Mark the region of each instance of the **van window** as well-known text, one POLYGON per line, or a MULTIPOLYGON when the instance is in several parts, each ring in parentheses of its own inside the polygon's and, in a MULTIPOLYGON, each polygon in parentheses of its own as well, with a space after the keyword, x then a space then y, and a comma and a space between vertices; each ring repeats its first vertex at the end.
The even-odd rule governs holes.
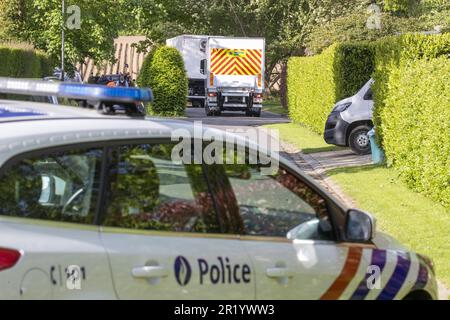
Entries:
POLYGON ((373 93, 371 88, 369 88, 364 96, 364 100, 373 100, 373 93))

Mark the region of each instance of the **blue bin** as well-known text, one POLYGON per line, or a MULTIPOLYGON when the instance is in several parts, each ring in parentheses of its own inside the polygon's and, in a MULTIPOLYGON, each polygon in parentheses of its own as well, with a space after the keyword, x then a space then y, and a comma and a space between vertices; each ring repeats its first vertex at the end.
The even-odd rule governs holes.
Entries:
POLYGON ((375 130, 374 128, 368 132, 368 134, 370 141, 372 156, 372 160, 374 164, 380 164, 384 163, 385 159, 385 155, 383 150, 380 148, 376 142, 375 135, 375 130))

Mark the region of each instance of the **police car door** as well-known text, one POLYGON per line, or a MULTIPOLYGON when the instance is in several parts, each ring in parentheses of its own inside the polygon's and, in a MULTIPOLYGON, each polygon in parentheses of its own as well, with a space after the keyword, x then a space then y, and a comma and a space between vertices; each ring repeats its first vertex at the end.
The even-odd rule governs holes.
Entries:
POLYGON ((280 168, 276 174, 268 175, 257 165, 247 165, 244 171, 242 165, 235 170, 227 164, 227 172, 233 191, 230 195, 230 202, 236 201, 239 206, 238 210, 244 225, 242 241, 251 257, 256 276, 256 299, 317 299, 323 297, 327 297, 326 293, 336 295, 336 290, 332 285, 339 275, 346 261, 348 248, 337 246, 334 240, 334 235, 326 201, 313 189, 287 170, 280 168))
POLYGON ((116 298, 108 265, 107 255, 100 240, 98 227, 94 225, 98 189, 102 160, 102 148, 71 147, 59 150, 45 151, 35 151, 31 154, 22 155, 10 161, 0 170, 0 246, 14 252, 20 252, 21 256, 16 265, 10 269, 0 271, 0 298, 25 299, 112 299, 116 298))
POLYGON ((103 221, 102 240, 109 254, 116 290, 120 299, 253 299, 255 291, 251 272, 250 260, 237 236, 229 235, 223 225, 223 219, 219 217, 215 203, 210 193, 202 165, 178 164, 171 160, 173 144, 144 143, 117 146, 111 149, 111 163, 108 176, 110 188, 105 198, 110 200, 106 206, 103 221))

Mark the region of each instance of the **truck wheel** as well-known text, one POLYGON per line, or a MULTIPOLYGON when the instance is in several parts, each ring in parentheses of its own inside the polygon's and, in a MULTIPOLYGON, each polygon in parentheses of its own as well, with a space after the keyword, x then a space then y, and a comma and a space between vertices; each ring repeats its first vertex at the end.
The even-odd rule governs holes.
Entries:
POLYGON ((214 111, 213 111, 207 106, 205 106, 205 110, 206 116, 211 117, 209 116, 214 116, 214 111))
POLYGON ((261 110, 259 107, 258 109, 254 109, 253 114, 254 117, 260 117, 261 115, 261 110))
POLYGON ((357 154, 362 155, 370 154, 371 152, 370 141, 368 135, 368 131, 372 130, 371 129, 371 128, 363 125, 364 126, 359 126, 353 129, 349 136, 349 145, 352 151, 357 154))

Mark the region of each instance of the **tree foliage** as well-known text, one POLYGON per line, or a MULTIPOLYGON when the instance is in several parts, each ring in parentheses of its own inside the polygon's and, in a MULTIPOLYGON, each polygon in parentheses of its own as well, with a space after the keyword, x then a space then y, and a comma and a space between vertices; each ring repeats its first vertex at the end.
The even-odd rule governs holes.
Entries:
POLYGON ((380 12, 375 12, 367 6, 364 8, 358 8, 350 13, 329 21, 327 23, 315 25, 307 40, 307 46, 311 54, 319 53, 324 49, 336 42, 355 41, 373 41, 386 36, 411 32, 432 31, 438 26, 442 31, 450 31, 450 2, 443 0, 386 0, 382 1, 378 1, 380 12), (377 14, 380 23, 379 28, 369 29, 366 24, 369 18, 377 14))
POLYGON ((165 39, 184 33, 252 37, 265 37, 267 49, 266 56, 266 79, 278 80, 273 74, 276 65, 293 55, 302 55, 305 48, 305 40, 315 24, 320 24, 347 13, 356 8, 363 7, 367 0, 214 0, 203 2, 192 0, 143 0, 129 2, 128 10, 137 18, 127 26, 127 33, 138 32, 146 35, 149 39, 143 44, 148 46, 158 43, 164 43, 165 39))
MULTIPOLYGON (((264 37, 266 41, 266 79, 273 83, 279 80, 279 68, 274 68, 280 63, 285 63, 290 56, 319 52, 336 41, 371 40, 398 32, 432 29, 435 25, 442 25, 445 30, 450 24, 449 4, 447 0, 214 0, 207 1, 189 0, 104 0, 100 1, 80 0, 66 0, 67 6, 77 4, 81 9, 81 30, 66 30, 66 51, 69 66, 88 58, 98 61, 114 59, 113 39, 119 34, 136 35, 146 35, 147 39, 138 46, 138 50, 147 51, 156 44, 164 44, 166 39, 181 34, 199 34, 254 37, 264 37), (377 2, 384 11, 382 15, 382 30, 370 30, 366 28, 367 8, 373 2, 377 2)), ((60 57, 61 0, 0 0, 0 38, 12 38, 28 41, 37 47, 56 57, 60 57)))
MULTIPOLYGON (((121 27, 120 22, 121 9, 114 0, 91 1, 87 0, 66 0, 66 8, 72 5, 77 5, 81 10, 81 19, 80 29, 69 29, 63 21, 61 0, 0 0, 0 8, 6 8, 0 16, 5 26, 0 34, 5 39, 16 39, 32 43, 37 49, 41 49, 54 57, 60 57, 61 47, 61 29, 64 24, 65 32, 65 51, 67 62, 66 68, 69 70, 87 57, 97 61, 114 60, 114 52, 113 41, 121 27)), ((71 16, 66 13, 64 21, 71 16)))

